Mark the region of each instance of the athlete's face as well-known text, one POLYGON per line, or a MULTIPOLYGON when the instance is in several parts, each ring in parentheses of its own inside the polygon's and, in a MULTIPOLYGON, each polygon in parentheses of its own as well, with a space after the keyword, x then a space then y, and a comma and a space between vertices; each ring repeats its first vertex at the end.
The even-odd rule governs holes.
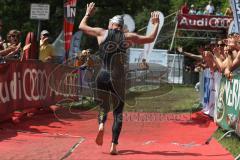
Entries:
POLYGON ((112 28, 113 24, 114 23, 109 22, 108 29, 114 29, 112 28))
POLYGON ((122 30, 122 27, 119 25, 115 23, 109 22, 108 29, 115 29, 122 30))

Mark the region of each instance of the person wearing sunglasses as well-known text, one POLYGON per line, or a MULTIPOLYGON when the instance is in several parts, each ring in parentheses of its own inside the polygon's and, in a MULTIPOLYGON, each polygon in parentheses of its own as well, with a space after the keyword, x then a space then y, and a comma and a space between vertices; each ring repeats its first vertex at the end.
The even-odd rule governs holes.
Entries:
POLYGON ((0 51, 0 56, 7 58, 20 59, 22 51, 21 46, 20 40, 21 32, 17 30, 13 29, 14 30, 10 30, 7 35, 7 43, 3 43, 3 45, 4 49, 0 51))
POLYGON ((43 30, 41 33, 40 40, 40 49, 39 60, 41 60, 43 62, 52 62, 54 54, 54 52, 55 52, 53 47, 49 42, 49 32, 47 30, 43 30))

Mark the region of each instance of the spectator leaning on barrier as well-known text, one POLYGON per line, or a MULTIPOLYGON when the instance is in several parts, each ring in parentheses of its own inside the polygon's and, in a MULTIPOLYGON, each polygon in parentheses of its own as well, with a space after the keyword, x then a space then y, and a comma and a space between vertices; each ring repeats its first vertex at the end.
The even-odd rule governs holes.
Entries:
POLYGON ((3 50, 0 51, 0 56, 4 56, 6 58, 13 58, 20 59, 22 54, 20 39, 21 33, 20 31, 13 29, 15 30, 10 30, 7 35, 7 43, 3 43, 3 50))
POLYGON ((224 16, 224 14, 222 13, 220 8, 218 7, 217 7, 215 15, 218 16, 224 16))
POLYGON ((217 70, 222 73, 229 79, 231 79, 233 75, 232 72, 237 68, 240 66, 240 43, 239 45, 240 35, 238 34, 232 34, 228 36, 228 38, 218 42, 218 44, 213 48, 207 51, 204 51, 203 53, 203 57, 211 71, 215 71, 217 70))
POLYGON ((43 62, 52 62, 54 53, 54 49, 52 45, 49 42, 49 32, 47 30, 43 30, 41 33, 40 42, 40 49, 39 60, 41 60, 43 62))
POLYGON ((203 15, 204 13, 203 9, 201 8, 203 7, 199 7, 197 10, 196 15, 203 15))
POLYGON ((189 9, 188 4, 189 3, 185 2, 184 5, 181 6, 181 8, 180 13, 183 14, 188 14, 189 13, 189 9))
POLYGON ((194 5, 192 4, 189 11, 189 14, 194 15, 196 14, 196 10, 194 5))

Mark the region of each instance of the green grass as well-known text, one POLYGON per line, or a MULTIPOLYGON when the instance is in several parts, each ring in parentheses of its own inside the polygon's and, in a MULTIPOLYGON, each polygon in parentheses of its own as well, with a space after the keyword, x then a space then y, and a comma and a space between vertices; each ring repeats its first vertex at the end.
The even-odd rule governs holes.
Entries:
MULTIPOLYGON (((231 152, 234 157, 238 156, 240 153, 240 137, 239 137, 235 134, 231 134, 231 136, 229 137, 227 136, 220 141, 219 142, 220 144, 230 152, 231 152)), ((214 134, 214 138, 218 140, 226 131, 222 130, 223 129, 218 129, 214 134)))
POLYGON ((78 101, 64 102, 57 105, 61 105, 61 106, 69 108, 70 107, 74 109, 79 109, 84 111, 85 110, 89 110, 95 108, 97 105, 98 104, 89 97, 86 97, 82 98, 82 99, 78 101))
POLYGON ((199 99, 199 97, 198 92, 196 92, 193 86, 172 85, 170 84, 161 84, 159 88, 153 91, 147 92, 138 93, 134 93, 130 92, 127 96, 125 111, 133 111, 154 112, 169 113, 176 112, 174 113, 190 112, 196 108, 192 106, 197 106, 199 99))

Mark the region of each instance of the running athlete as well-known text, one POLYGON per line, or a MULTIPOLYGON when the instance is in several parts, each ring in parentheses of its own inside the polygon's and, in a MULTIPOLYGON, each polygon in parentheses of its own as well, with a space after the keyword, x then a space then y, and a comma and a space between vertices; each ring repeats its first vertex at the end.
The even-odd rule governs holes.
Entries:
POLYGON ((110 150, 110 154, 114 155, 118 153, 117 149, 118 139, 121 131, 122 125, 122 114, 124 105, 125 93, 125 60, 126 50, 130 47, 132 43, 139 44, 151 43, 155 40, 157 33, 159 25, 159 12, 155 11, 151 13, 151 19, 153 26, 152 32, 148 35, 140 35, 135 33, 125 32, 123 31, 124 21, 121 15, 114 16, 109 22, 108 29, 105 29, 96 27, 92 27, 87 24, 90 17, 92 17, 95 11, 95 3, 91 2, 91 3, 87 5, 86 13, 79 25, 79 29, 88 35, 96 37, 99 45, 99 53, 102 60, 103 64, 98 75, 96 79, 97 89, 105 92, 98 92, 97 97, 103 101, 100 106, 100 110, 98 118, 99 123, 99 127, 98 134, 96 138, 96 142, 99 146, 103 144, 103 140, 104 126, 110 106, 109 100, 110 94, 112 98, 113 108, 113 114, 114 120, 112 128, 112 141, 110 150))

